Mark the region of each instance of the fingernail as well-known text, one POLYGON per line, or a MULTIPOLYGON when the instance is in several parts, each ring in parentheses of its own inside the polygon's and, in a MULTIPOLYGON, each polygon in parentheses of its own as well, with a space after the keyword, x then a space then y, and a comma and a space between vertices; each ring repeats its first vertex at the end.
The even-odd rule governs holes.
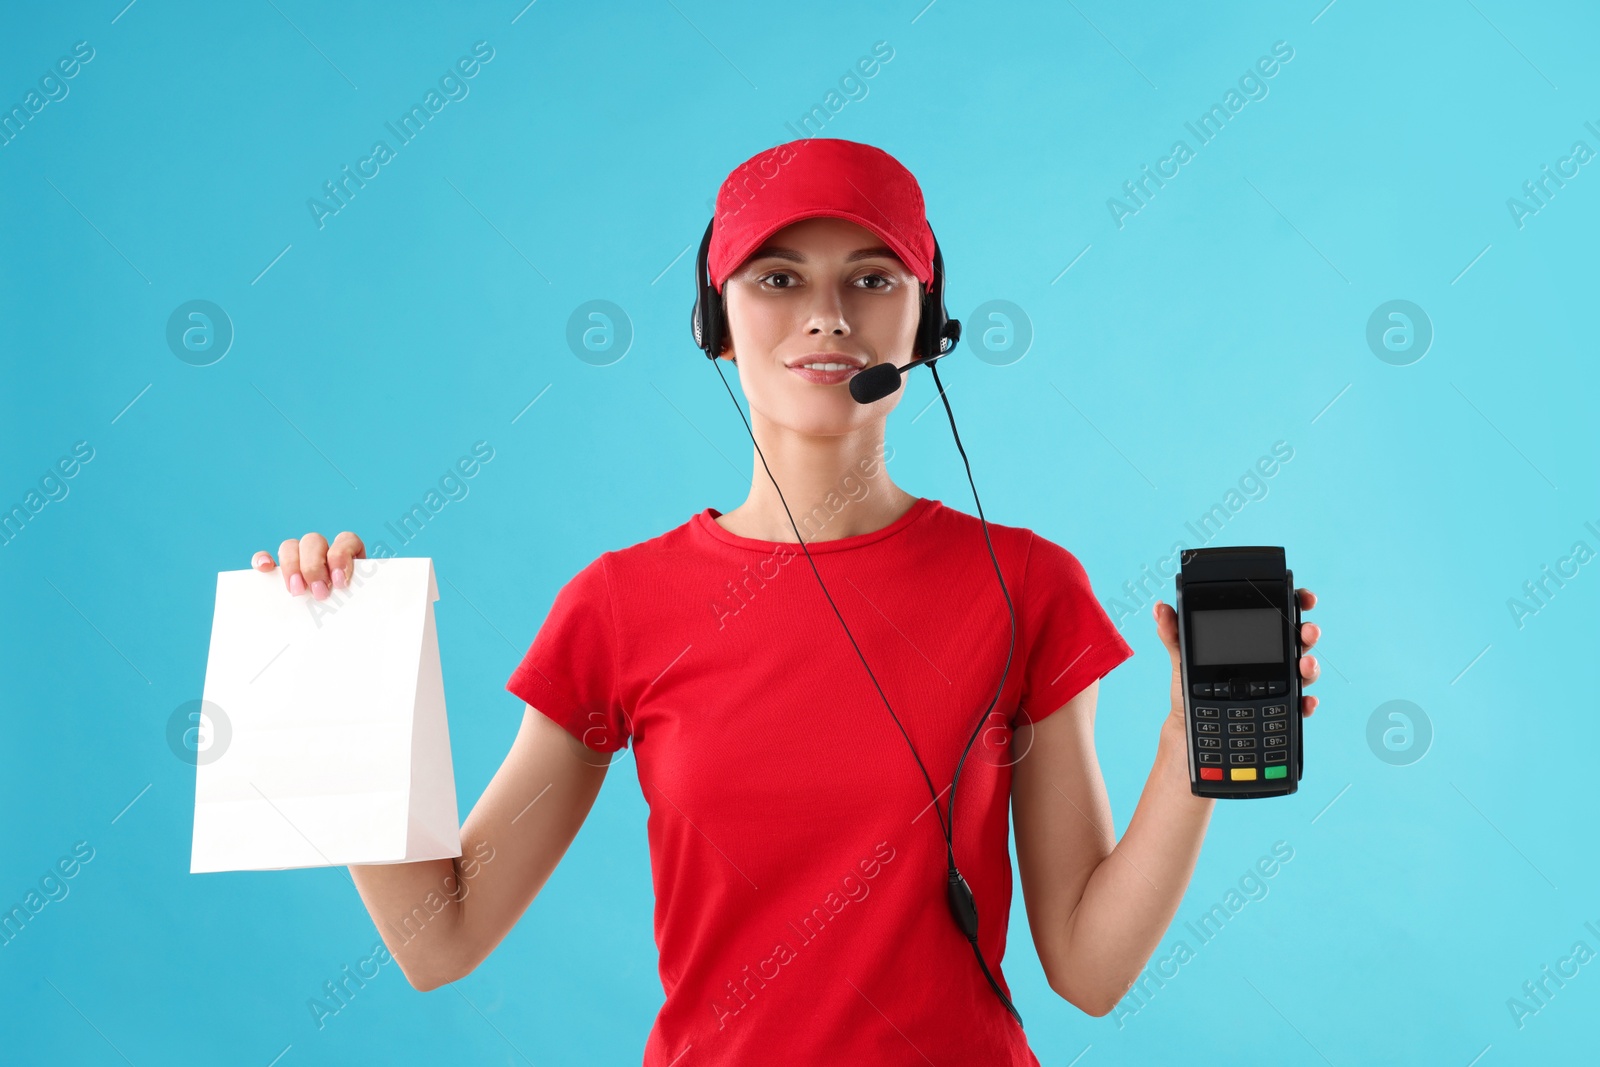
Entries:
POLYGON ((289 588, 292 595, 298 596, 305 592, 305 584, 301 575, 297 572, 292 575, 289 582, 289 588))
POLYGON ((320 579, 312 583, 312 592, 315 599, 320 600, 325 599, 328 595, 328 584, 320 579))
POLYGON ((338 567, 333 570, 332 583, 334 588, 341 589, 345 588, 346 584, 346 576, 343 567, 338 567))

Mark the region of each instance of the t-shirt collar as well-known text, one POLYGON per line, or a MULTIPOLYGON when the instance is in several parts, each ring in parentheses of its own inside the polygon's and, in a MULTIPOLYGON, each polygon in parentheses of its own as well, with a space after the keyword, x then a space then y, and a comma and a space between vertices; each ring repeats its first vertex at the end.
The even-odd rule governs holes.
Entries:
MULTIPOLYGON (((937 507, 942 506, 940 501, 934 498, 918 497, 900 517, 881 529, 856 535, 819 541, 807 541, 805 547, 810 553, 846 551, 872 544, 898 534, 937 507)), ((701 533, 731 546, 770 554, 780 549, 801 551, 797 542, 776 542, 740 536, 727 530, 714 520, 723 513, 712 507, 707 507, 693 517, 692 526, 701 533)), ((805 525, 802 515, 794 518, 804 531, 805 525)))

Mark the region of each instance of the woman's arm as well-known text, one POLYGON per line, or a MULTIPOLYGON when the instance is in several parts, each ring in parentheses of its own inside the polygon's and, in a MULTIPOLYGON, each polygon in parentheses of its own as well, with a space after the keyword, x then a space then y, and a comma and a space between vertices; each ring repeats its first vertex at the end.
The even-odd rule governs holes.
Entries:
POLYGON ((351 866, 349 870, 387 948, 413 987, 424 992, 464 977, 486 958, 530 905, 574 839, 602 785, 610 756, 590 749, 532 706, 525 705, 524 719, 510 751, 461 828, 462 856, 414 863, 351 866))
MULTIPOLYGON (((1100 1017, 1110 1012, 1139 976, 1172 921, 1192 875, 1215 800, 1191 794, 1174 608, 1158 602, 1155 611, 1158 633, 1172 658, 1171 710, 1162 724, 1155 763, 1121 842, 1116 840, 1109 802, 1092 741, 1098 682, 1038 723, 1018 730, 1012 742, 1021 754, 1013 776, 1013 808, 1019 873, 1034 942, 1051 988, 1086 1013, 1100 1017)), ((1315 658, 1306 654, 1299 664, 1304 685, 1319 674, 1315 658)), ((1316 624, 1302 624, 1302 645, 1308 650, 1321 634, 1316 624)), ((1310 591, 1298 590, 1303 611, 1316 603, 1310 591)), ((1318 698, 1302 696, 1302 714, 1310 715, 1318 698)))
POLYGON ((1191 795, 1182 721, 1163 725, 1155 764, 1122 841, 1116 841, 1109 802, 1092 743, 1098 681, 1035 726, 1018 731, 1013 743, 1026 753, 1014 770, 1013 803, 1018 863, 1032 936, 1051 989, 1094 1017, 1107 1014, 1136 979, 1175 915, 1195 866, 1214 801, 1191 795))

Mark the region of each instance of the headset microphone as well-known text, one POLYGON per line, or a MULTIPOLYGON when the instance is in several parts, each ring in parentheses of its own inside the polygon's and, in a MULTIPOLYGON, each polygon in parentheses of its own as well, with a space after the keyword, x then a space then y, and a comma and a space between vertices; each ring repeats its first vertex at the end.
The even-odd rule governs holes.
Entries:
MULTIPOLYGON (((921 365, 930 364, 947 353, 948 349, 933 356, 915 359, 902 368, 890 363, 877 364, 853 376, 849 382, 849 389, 853 398, 860 404, 870 404, 891 394, 901 387, 904 374, 921 365)), ((959 337, 959 328, 955 333, 959 337)))
POLYGON ((724 300, 710 280, 708 261, 715 217, 705 230, 696 263, 697 296, 691 315, 691 328, 695 343, 712 362, 753 442, 817 581, 884 704, 909 747, 928 788, 944 840, 947 860, 946 898, 951 915, 971 947, 985 978, 1010 1015, 1022 1026, 1022 1018, 988 968, 978 944, 978 910, 971 888, 957 867, 954 852, 954 808, 961 771, 972 746, 1004 690, 1015 646, 1016 613, 995 554, 970 468, 935 362, 954 348, 961 334, 961 322, 948 318, 944 304, 944 274, 942 256, 935 238, 930 289, 921 293, 921 310, 914 344, 917 357, 903 368, 887 363, 863 370, 849 380, 851 396, 863 405, 887 397, 901 386, 905 372, 927 363, 949 418, 954 441, 963 461, 994 570, 1010 616, 1011 637, 999 685, 969 737, 949 787, 948 819, 940 809, 930 776, 827 589, 750 426, 721 369, 719 355, 729 343, 724 300))

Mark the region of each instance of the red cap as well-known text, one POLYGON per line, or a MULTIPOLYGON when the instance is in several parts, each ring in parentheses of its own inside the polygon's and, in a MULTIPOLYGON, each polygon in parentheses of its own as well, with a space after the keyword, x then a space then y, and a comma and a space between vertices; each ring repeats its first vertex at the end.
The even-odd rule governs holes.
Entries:
POLYGON ((934 238, 926 219, 922 192, 914 176, 892 156, 877 147, 841 139, 803 138, 763 151, 738 166, 723 182, 717 197, 712 238, 708 253, 708 271, 714 288, 720 293, 725 281, 771 234, 798 220, 821 215, 849 220, 874 232, 924 285, 931 290, 934 238))

